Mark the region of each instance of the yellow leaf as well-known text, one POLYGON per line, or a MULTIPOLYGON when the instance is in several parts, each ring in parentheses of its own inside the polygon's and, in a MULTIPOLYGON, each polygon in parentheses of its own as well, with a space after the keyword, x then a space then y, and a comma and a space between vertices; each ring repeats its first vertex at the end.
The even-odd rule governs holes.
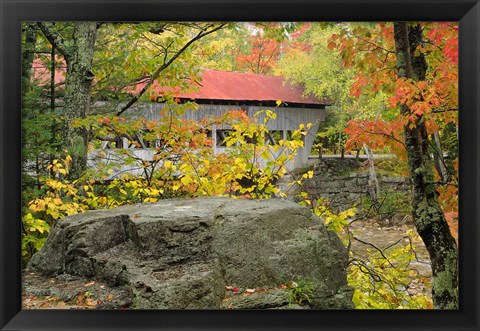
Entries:
POLYGON ((240 164, 244 161, 243 160, 242 158, 235 158, 234 163, 235 161, 235 164, 239 165, 240 164))

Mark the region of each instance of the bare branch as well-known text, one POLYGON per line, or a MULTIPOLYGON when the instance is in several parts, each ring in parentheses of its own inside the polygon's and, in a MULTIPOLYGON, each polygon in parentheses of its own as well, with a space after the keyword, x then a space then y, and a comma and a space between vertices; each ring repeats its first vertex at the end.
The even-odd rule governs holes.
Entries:
POLYGON ((366 245, 370 246, 379 252, 380 254, 387 262, 392 268, 396 268, 395 267, 385 255, 383 250, 379 248, 375 245, 369 242, 364 241, 360 239, 357 237, 353 236, 353 239, 365 245, 366 245))

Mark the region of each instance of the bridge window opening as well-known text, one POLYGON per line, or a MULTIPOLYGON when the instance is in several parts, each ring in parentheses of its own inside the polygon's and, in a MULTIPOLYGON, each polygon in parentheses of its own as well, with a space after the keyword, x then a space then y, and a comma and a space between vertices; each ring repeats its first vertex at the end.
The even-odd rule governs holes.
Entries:
POLYGON ((216 146, 219 147, 226 147, 226 139, 230 134, 230 133, 234 131, 230 129, 226 130, 216 130, 216 146))
MULTIPOLYGON (((294 131, 290 130, 287 130, 286 133, 286 140, 291 141, 293 140, 292 137, 294 131)), ((305 142, 305 134, 302 134, 301 139, 301 141, 305 142)), ((308 131, 302 130, 303 133, 305 133, 308 131)))
POLYGON ((246 143, 251 144, 257 144, 258 142, 258 135, 254 133, 251 137, 246 135, 243 135, 246 143))
POLYGON ((278 145, 278 142, 283 139, 283 131, 281 130, 271 130, 266 134, 266 138, 265 140, 268 145, 278 145))

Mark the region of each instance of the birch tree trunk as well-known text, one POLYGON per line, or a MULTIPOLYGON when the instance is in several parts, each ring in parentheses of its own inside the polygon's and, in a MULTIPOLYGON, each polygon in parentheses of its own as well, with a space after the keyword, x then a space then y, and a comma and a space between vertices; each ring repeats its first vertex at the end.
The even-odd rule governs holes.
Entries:
POLYGON ((373 159, 373 155, 371 151, 365 143, 364 142, 363 146, 365 154, 366 154, 369 165, 369 170, 368 187, 369 193, 372 199, 375 203, 378 201, 378 197, 380 193, 379 183, 377 178, 373 159))
MULTIPOLYGON (((413 218, 416 229, 422 238, 429 253, 432 265, 433 290, 432 288, 434 307, 438 309, 458 309, 458 278, 457 261, 458 257, 456 243, 450 232, 442 210, 438 202, 433 177, 433 167, 431 158, 428 150, 429 142, 425 124, 421 116, 417 116, 413 128, 406 124, 404 131, 410 176, 413 190, 412 200, 413 218)), ((410 26, 404 22, 394 22, 394 35, 396 51, 396 64, 399 77, 410 79, 417 81, 425 80, 427 65, 423 54, 416 55, 415 51, 422 41, 422 31, 420 25, 410 26)), ((409 107, 403 103, 400 111, 407 116, 411 113, 409 107)))
POLYGON ((445 161, 443 155, 443 149, 441 145, 440 139, 438 131, 433 132, 433 136, 435 144, 435 150, 433 154, 435 167, 443 182, 446 182, 448 179, 448 173, 445 165, 445 161))

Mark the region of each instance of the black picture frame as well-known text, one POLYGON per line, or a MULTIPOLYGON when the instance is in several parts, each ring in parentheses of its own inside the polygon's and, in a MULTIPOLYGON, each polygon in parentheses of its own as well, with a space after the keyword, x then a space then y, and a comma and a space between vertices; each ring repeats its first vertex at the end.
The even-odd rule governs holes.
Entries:
POLYGON ((479 286, 480 190, 480 109, 479 105, 480 83, 480 4, 473 0, 426 0, 416 1, 396 0, 386 1, 364 0, 330 1, 308 0, 234 0, 230 1, 212 0, 114 0, 110 1, 79 0, 75 1, 57 0, 0 0, 1 22, 1 48, 0 173, 1 243, 0 282, 0 330, 230 330, 306 330, 327 329, 378 330, 479 330, 480 324, 479 286), (315 311, 242 311, 238 310, 224 311, 208 310, 196 311, 145 311, 137 310, 119 311, 21 310, 21 248, 20 215, 21 115, 20 111, 21 63, 21 21, 57 21, 62 20, 133 21, 168 20, 189 21, 458 21, 460 37, 459 66, 460 188, 459 209, 460 213, 459 244, 460 309, 449 311, 385 311, 373 310, 349 311, 337 310, 315 311))

